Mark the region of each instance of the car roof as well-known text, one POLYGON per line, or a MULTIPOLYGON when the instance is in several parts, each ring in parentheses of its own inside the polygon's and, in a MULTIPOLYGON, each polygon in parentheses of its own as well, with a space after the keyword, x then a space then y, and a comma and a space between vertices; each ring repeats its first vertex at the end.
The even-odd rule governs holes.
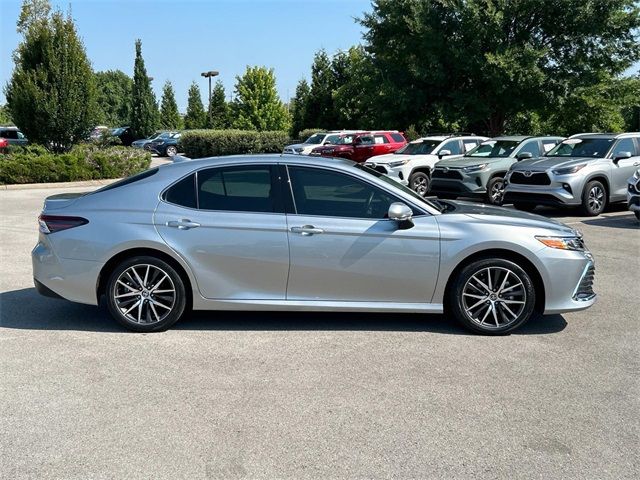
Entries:
POLYGON ((6 130, 19 130, 17 126, 0 126, 1 129, 6 130))
POLYGON ((604 132, 599 133, 593 132, 595 133, 582 133, 574 134, 568 138, 584 138, 607 139, 630 138, 640 136, 640 132, 611 133, 602 133, 604 132))
POLYGON ((509 136, 500 136, 491 138, 488 140, 495 141, 516 141, 521 142, 525 140, 532 139, 562 139, 566 138, 561 136, 541 135, 537 136, 515 135, 509 136))

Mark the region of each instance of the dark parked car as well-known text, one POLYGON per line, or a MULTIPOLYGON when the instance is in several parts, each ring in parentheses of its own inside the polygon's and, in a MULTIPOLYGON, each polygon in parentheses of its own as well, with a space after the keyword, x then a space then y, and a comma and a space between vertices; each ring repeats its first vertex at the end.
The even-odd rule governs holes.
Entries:
POLYGON ((23 146, 28 144, 28 140, 25 136, 17 127, 13 126, 9 126, 5 127, 0 127, 0 148, 4 148, 10 145, 16 145, 23 146))
POLYGON ((122 145, 126 146, 130 146, 135 139, 131 127, 119 127, 111 130, 111 135, 120 139, 122 145))
POLYGON ((147 144, 155 140, 162 139, 166 139, 170 138, 178 132, 168 132, 164 131, 162 132, 157 132, 147 138, 134 141, 131 145, 132 147, 137 148, 143 149, 147 144))
POLYGON ((180 138, 181 134, 179 133, 173 133, 167 138, 157 138, 147 143, 144 147, 145 150, 148 150, 161 156, 166 156, 171 157, 175 156, 178 152, 178 142, 180 138))

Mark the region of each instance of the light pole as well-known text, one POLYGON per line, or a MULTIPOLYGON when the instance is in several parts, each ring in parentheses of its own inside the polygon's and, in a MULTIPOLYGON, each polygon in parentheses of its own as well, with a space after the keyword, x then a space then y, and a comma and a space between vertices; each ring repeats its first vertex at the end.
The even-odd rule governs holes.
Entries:
POLYGON ((211 99, 211 81, 212 77, 218 76, 220 72, 216 71, 208 71, 206 72, 202 72, 201 75, 203 77, 208 78, 209 84, 209 91, 208 102, 210 105, 211 99))

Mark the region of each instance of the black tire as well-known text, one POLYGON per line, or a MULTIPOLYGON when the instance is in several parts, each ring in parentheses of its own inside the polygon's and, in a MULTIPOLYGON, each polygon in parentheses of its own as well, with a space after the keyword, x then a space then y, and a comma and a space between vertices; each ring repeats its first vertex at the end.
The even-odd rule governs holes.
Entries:
POLYGON ((106 291, 107 305, 109 311, 113 318, 127 329, 138 332, 151 332, 164 331, 180 319, 185 312, 187 303, 186 291, 183 280, 174 268, 166 262, 155 257, 147 256, 139 256, 125 260, 115 268, 108 279, 106 291), (142 289, 138 280, 143 281, 142 289), (127 314, 126 309, 134 313, 127 314))
POLYGON ((410 188, 420 195, 420 196, 425 197, 429 191, 430 187, 431 180, 428 174, 424 172, 415 172, 410 176, 409 183, 410 188))
POLYGON ((582 204, 581 209, 583 214, 587 216, 597 216, 603 212, 607 205, 608 197, 606 188, 599 180, 593 180, 588 182, 584 189, 582 196, 582 204))
POLYGON ((172 157, 176 155, 177 155, 177 147, 173 145, 170 145, 166 147, 164 156, 172 157))
POLYGON ((485 197, 487 203, 492 205, 496 205, 498 206, 502 205, 504 196, 504 178, 497 176, 490 179, 487 185, 487 191, 485 197))
POLYGON ((530 212, 534 211, 537 206, 537 205, 532 203, 518 202, 514 202, 514 208, 518 210, 530 212))
POLYGON ((518 265, 510 260, 498 259, 481 259, 473 262, 466 266, 458 273, 451 286, 447 302, 448 309, 463 326, 472 331, 488 335, 498 335, 505 334, 519 327, 528 321, 533 313, 536 301, 534 285, 528 273, 518 265), (493 287, 490 294, 479 282, 473 279, 478 279, 487 287, 493 287), (488 281, 487 272, 492 274, 492 282, 488 281), (504 284, 504 275, 509 275, 504 284))

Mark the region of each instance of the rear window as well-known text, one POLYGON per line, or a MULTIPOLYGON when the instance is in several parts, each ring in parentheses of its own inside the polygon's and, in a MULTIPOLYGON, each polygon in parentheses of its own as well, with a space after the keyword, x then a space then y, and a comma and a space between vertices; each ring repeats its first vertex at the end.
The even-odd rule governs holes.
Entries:
POLYGON ((158 166, 140 173, 121 180, 110 184, 95 191, 90 193, 93 194, 98 193, 110 190, 131 184, 144 179, 150 177, 154 175, 158 172, 158 166))

